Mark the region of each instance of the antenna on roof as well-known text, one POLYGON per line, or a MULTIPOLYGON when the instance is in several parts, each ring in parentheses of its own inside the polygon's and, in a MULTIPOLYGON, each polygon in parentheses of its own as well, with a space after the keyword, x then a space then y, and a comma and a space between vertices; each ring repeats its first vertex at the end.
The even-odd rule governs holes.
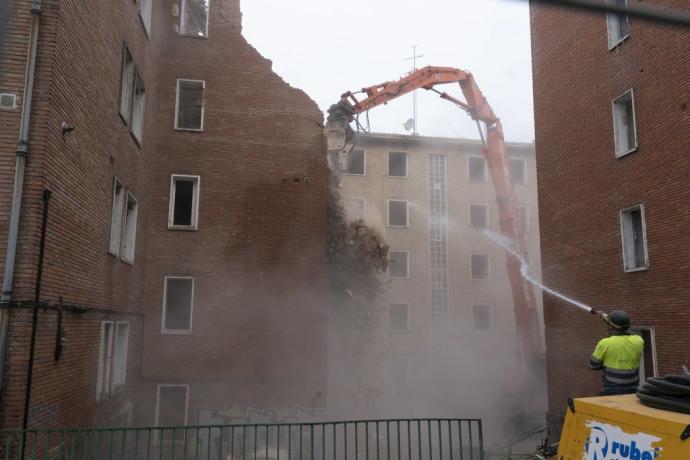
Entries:
MULTIPOLYGON (((408 132, 411 128, 413 130, 412 135, 419 135, 417 128, 417 93, 416 89, 413 93, 413 117, 405 122, 403 126, 408 132)), ((413 60, 413 65, 412 72, 417 71, 416 63, 416 59, 419 58, 424 57, 424 55, 418 55, 416 51, 418 45, 413 45, 413 56, 408 58, 402 59, 406 61, 409 60, 413 60)))

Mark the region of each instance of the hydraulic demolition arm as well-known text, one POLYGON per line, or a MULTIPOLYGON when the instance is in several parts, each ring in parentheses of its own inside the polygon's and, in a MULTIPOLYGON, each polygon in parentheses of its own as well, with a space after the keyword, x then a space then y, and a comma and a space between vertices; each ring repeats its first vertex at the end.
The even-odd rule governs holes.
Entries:
MULTIPOLYGON (((454 68, 429 66, 415 71, 396 81, 383 83, 365 88, 357 93, 347 92, 342 95, 340 101, 329 108, 326 128, 330 167, 339 172, 347 153, 353 149, 355 144, 355 133, 349 124, 355 120, 359 126, 358 115, 373 108, 418 89, 424 89, 433 91, 463 110, 476 122, 484 146, 483 150, 495 188, 502 234, 512 240, 514 248, 524 260, 528 260, 524 235, 518 220, 517 206, 509 173, 501 122, 493 111, 477 85, 471 73, 454 68), (465 101, 460 100, 444 92, 438 91, 434 86, 458 82, 465 101), (359 93, 367 95, 360 101, 354 95, 359 93)), ((521 261, 510 253, 506 252, 508 273, 512 290, 519 341, 525 359, 531 359, 539 348, 536 317, 536 304, 532 286, 521 276, 521 261)))

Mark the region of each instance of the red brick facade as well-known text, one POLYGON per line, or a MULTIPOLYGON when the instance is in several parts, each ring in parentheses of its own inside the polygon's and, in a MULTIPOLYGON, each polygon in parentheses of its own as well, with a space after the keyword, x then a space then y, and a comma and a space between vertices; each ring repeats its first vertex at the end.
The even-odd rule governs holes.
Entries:
MULTIPOLYGON (((609 51, 606 15, 577 12, 533 2, 531 8, 537 162, 544 283, 599 309, 623 308, 631 315, 634 326, 653 327, 658 374, 679 373, 682 365, 690 364, 690 325, 688 277, 690 273, 690 241, 688 237, 690 190, 688 186, 690 139, 686 131, 690 120, 689 36, 687 30, 630 18, 630 36, 609 51), (649 266, 646 270, 625 273, 623 265, 620 210, 640 204, 644 205, 649 266), (636 151, 616 159, 614 152, 612 101, 632 87, 633 91, 638 146, 636 151)), ((550 412, 551 420, 557 423, 564 413, 568 397, 595 396, 600 390, 600 374, 587 370, 587 361, 597 340, 607 335, 604 323, 548 295, 544 297, 550 412)), ((654 0, 646 4, 688 10, 686 0, 654 0)))
MULTIPOLYGON (((151 26, 147 34, 138 13, 139 4, 130 0, 102 1, 43 0, 35 84, 13 296, 14 301, 33 300, 37 266, 43 189, 52 190, 47 230, 42 300, 86 307, 86 313, 65 311, 66 348, 61 361, 53 362, 57 312, 53 307, 39 313, 39 327, 29 427, 58 427, 96 424, 154 424, 158 383, 189 384, 188 424, 196 423, 195 408, 317 408, 322 406, 325 381, 325 298, 324 245, 326 194, 325 142, 320 124, 324 118, 314 102, 272 73, 270 64, 241 37, 239 1, 210 1, 208 39, 179 36, 179 1, 153 0, 151 26), (97 404, 96 400, 100 331, 104 319, 130 322, 126 390, 97 404), (193 332, 187 335, 162 335, 161 316, 164 277, 174 274, 195 277, 193 332), (108 253, 115 177, 139 201, 135 256, 132 264, 108 253), (123 45, 129 49, 146 90, 142 141, 138 143, 119 114, 123 45), (167 229, 171 174, 200 175, 198 231, 180 231, 167 229), (186 132, 173 129, 177 78, 205 80, 203 132, 186 132), (60 123, 76 128, 63 136, 60 123), (133 405, 133 416, 121 417, 133 405)), ((27 54, 31 1, 12 1, 9 26, 0 58, 0 92, 17 94, 17 109, 0 111, 0 268, 4 265, 27 54)), ((0 427, 21 426, 31 325, 31 308, 11 308, 0 427)))

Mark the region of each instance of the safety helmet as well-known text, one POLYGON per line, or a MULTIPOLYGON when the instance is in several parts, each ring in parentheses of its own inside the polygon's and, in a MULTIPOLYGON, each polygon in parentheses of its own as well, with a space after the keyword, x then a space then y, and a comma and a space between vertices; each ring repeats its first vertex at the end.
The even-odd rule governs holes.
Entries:
POLYGON ((614 310, 609 313, 607 323, 614 328, 620 330, 625 330, 629 328, 631 323, 630 318, 626 312, 621 310, 614 310))

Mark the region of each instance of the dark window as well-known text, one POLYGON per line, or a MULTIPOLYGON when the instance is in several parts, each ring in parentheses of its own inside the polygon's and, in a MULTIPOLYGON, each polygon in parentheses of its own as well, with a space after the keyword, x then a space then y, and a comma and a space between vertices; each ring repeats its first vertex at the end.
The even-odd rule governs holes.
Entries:
POLYGON ((193 278, 166 278, 165 304, 164 321, 163 329, 169 331, 191 331, 191 326, 192 296, 193 292, 193 278))
POLYGON ((179 79, 177 90, 177 107, 175 129, 202 131, 203 127, 203 97, 205 82, 201 81, 179 79))
POLYGON ((347 174, 365 175, 365 154, 364 150, 360 149, 355 149, 348 153, 347 158, 347 174))
POLYGON ((489 262, 487 254, 471 254, 471 275, 472 279, 487 279, 489 270, 489 262))
POLYGON ((175 199, 173 225, 191 225, 192 221, 192 208, 193 198, 194 182, 191 180, 175 180, 175 199))
POLYGON ((407 177, 407 154, 404 152, 396 152, 390 151, 388 157, 388 175, 392 177, 407 177))
POLYGON ((169 218, 169 226, 173 227, 196 228, 197 222, 198 188, 198 177, 190 176, 177 176, 173 175, 172 182, 170 215, 169 218))
POLYGON ((484 229, 487 227, 488 215, 488 207, 485 205, 470 205, 470 227, 473 229, 484 229))
POLYGON ((475 330, 490 330, 490 317, 489 306, 485 305, 473 305, 473 324, 475 330))
POLYGON ((389 220, 389 226, 400 227, 408 227, 408 212, 407 201, 397 200, 389 200, 388 204, 389 220))
POLYGON ((468 159, 469 177, 471 182, 479 182, 481 183, 486 182, 487 178, 486 169, 486 162, 484 158, 478 157, 469 157, 468 159))
POLYGON ((509 164, 510 178, 513 184, 520 184, 524 185, 526 183, 525 170, 525 161, 520 159, 509 159, 508 162, 509 164))
MULTIPOLYGON (((159 390, 158 413, 157 426, 182 426, 186 424, 187 394, 187 386, 179 385, 170 386, 166 385, 160 385, 159 390)), ((163 430, 162 435, 164 441, 173 441, 173 430, 163 430)), ((176 434, 175 439, 180 435, 176 434)))
POLYGON ((408 304, 390 304, 389 309, 389 326, 391 330, 406 330, 409 328, 408 317, 408 304))
POLYGON ((408 278, 408 252, 404 251, 390 251, 389 274, 390 277, 397 278, 408 278))

